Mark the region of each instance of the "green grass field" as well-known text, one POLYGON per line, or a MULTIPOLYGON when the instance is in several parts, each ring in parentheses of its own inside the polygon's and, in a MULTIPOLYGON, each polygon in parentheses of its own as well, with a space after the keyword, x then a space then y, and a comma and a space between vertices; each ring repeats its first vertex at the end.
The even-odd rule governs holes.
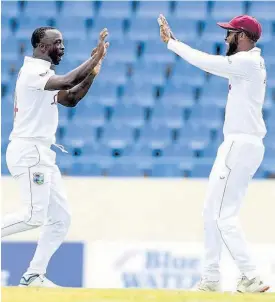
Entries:
POLYGON ((209 293, 180 291, 154 290, 143 290, 121 289, 116 290, 112 289, 101 289, 103 290, 87 289, 57 288, 56 289, 40 288, 30 288, 8 287, 4 287, 2 290, 2 302, 124 302, 128 301, 133 302, 204 302, 212 301, 227 302, 275 302, 275 293, 255 294, 209 293))

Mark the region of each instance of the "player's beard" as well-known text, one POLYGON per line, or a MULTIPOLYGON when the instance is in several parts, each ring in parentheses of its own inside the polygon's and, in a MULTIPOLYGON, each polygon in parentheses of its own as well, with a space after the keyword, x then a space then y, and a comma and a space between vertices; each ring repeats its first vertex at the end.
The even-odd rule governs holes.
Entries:
POLYGON ((237 33, 234 37, 234 38, 229 44, 228 49, 226 55, 226 56, 230 56, 235 54, 237 52, 238 44, 238 35, 237 33))
POLYGON ((58 49, 54 48, 48 53, 50 54, 48 54, 51 59, 53 64, 55 65, 59 65, 60 61, 60 58, 58 49))

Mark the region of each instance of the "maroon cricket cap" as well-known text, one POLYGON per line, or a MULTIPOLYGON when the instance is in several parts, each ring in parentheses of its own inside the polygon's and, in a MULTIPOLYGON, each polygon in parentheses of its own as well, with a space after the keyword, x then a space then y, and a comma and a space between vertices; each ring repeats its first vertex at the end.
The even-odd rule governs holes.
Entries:
POLYGON ((260 23, 254 18, 250 16, 246 15, 242 15, 234 18, 229 22, 218 22, 217 24, 221 27, 225 29, 240 30, 242 30, 249 33, 254 37, 255 37, 255 43, 261 36, 262 32, 262 28, 260 23))

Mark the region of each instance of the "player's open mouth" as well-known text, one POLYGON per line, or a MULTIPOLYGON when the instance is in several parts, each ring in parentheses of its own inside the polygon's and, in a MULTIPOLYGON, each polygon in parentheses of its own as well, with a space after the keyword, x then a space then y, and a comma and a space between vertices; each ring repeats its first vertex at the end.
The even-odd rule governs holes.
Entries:
POLYGON ((65 53, 60 53, 58 56, 59 60, 62 60, 62 58, 64 54, 65 53))

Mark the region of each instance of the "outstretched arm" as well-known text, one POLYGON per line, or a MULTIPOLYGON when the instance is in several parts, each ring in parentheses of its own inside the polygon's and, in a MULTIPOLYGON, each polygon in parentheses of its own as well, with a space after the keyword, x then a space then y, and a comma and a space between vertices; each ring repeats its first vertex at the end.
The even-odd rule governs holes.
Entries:
POLYGON ((84 82, 90 74, 92 70, 96 67, 99 62, 104 54, 104 49, 105 39, 108 35, 108 31, 105 27, 105 29, 101 31, 97 48, 97 52, 93 56, 78 67, 70 72, 62 76, 58 75, 53 76, 48 80, 44 89, 47 90, 67 90, 79 84, 83 81, 84 82))
POLYGON ((237 54, 229 57, 225 56, 213 55, 208 54, 192 48, 189 46, 181 42, 174 39, 171 31, 167 21, 164 16, 160 15, 158 22, 160 26, 160 34, 163 41, 168 44, 168 48, 184 59, 191 64, 207 72, 223 77, 228 78, 232 75, 236 75, 240 76, 245 77, 247 73, 247 60, 241 54, 237 54))
POLYGON ((227 78, 231 76, 238 76, 245 77, 247 70, 244 66, 245 61, 239 55, 235 55, 231 57, 222 56, 216 55, 212 55, 196 50, 185 44, 181 42, 170 39, 168 43, 168 48, 180 56, 188 62, 193 65, 205 71, 215 75, 227 78))
MULTIPOLYGON (((64 106, 69 107, 75 107, 81 99, 83 99, 87 93, 93 82, 96 76, 99 74, 103 60, 106 55, 107 51, 108 46, 109 48, 109 43, 105 43, 103 56, 99 62, 88 75, 83 81, 74 87, 68 90, 63 90, 59 91, 58 96, 58 103, 59 103, 64 106)), ((97 50, 97 48, 92 51, 92 56, 96 54, 97 50)))

